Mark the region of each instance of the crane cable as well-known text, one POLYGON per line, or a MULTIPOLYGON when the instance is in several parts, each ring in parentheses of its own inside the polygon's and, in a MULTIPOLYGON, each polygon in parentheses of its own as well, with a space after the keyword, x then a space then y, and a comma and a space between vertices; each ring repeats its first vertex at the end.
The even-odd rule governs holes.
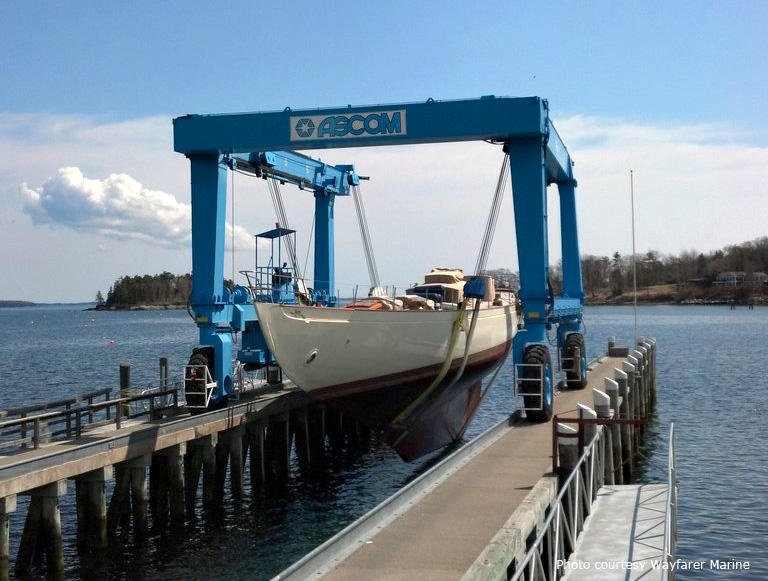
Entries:
POLYGON ((506 185, 509 175, 509 155, 505 154, 498 180, 487 223, 481 245, 481 249, 475 267, 475 275, 481 275, 485 271, 496 227, 502 201, 506 185))
MULTIPOLYGON (((483 238, 481 245, 481 250, 475 268, 475 276, 481 276, 485 271, 497 223, 501 205, 509 173, 508 169, 509 165, 509 155, 505 153, 490 211, 483 238)), ((481 300, 476 299, 473 311, 472 319, 465 346, 465 352, 461 365, 449 387, 453 386, 463 374, 468 359, 470 346, 472 341, 481 303, 481 300)))
MULTIPOLYGON (((287 216, 278 182, 275 178, 269 177, 267 180, 268 186, 279 225, 284 228, 289 229, 287 216)), ((293 241, 289 235, 285 241, 288 252, 288 257, 295 276, 295 280, 301 280, 302 276, 300 270, 293 241)))
POLYGON ((368 270, 371 287, 371 292, 380 287, 380 283, 377 266, 370 236, 370 232, 361 195, 359 186, 353 184, 351 189, 357 215, 360 232, 368 270))

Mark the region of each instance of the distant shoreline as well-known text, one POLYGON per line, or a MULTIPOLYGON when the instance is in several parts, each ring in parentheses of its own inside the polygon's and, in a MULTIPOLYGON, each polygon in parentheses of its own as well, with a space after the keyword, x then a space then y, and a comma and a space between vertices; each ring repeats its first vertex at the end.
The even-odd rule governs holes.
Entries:
POLYGON ((17 300, 0 300, 0 308, 25 307, 38 306, 36 303, 27 301, 17 300))
POLYGON ((182 310, 187 308, 186 305, 180 304, 140 304, 138 305, 133 305, 121 307, 114 307, 96 306, 85 309, 87 311, 151 311, 174 310, 182 310))

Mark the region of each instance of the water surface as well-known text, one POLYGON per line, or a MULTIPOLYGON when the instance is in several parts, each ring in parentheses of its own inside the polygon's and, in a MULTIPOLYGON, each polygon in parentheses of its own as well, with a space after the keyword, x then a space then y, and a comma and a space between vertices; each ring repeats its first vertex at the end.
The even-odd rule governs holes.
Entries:
MULTIPOLYGON (((749 560, 750 571, 680 571, 677 579, 768 579, 768 558, 762 554, 768 534, 768 504, 764 482, 768 474, 765 445, 758 427, 766 417, 765 363, 768 359, 768 308, 730 310, 720 306, 641 306, 638 310, 637 333, 658 340, 658 406, 648 431, 641 474, 646 481, 666 481, 666 437, 670 421, 676 424, 680 491, 678 557, 687 560, 749 560)), ((325 476, 308 480, 299 476, 297 468, 285 489, 266 497, 247 488, 242 502, 228 498, 216 515, 202 512, 180 532, 160 527, 137 540, 131 535, 118 536, 106 554, 91 558, 79 558, 74 543, 75 518, 70 493, 62 502, 68 579, 268 579, 400 488, 437 459, 435 455, 407 465, 385 446, 375 445, 366 452, 336 458, 325 476)), ((157 382, 159 357, 168 357, 171 369, 180 372, 196 342, 196 328, 185 311, 95 312, 62 306, 0 309, 0 369, 4 370, 0 393, 0 410, 75 395, 104 387, 117 387, 119 363, 131 361, 135 387, 157 382)), ((585 314, 588 353, 592 358, 606 349, 608 336, 615 336, 618 345, 629 345, 636 332, 632 307, 589 307, 585 314)), ((472 438, 504 417, 518 406, 512 397, 512 369, 509 360, 467 434, 472 438)), ((22 529, 27 502, 22 498, 11 522, 13 555, 22 529)))

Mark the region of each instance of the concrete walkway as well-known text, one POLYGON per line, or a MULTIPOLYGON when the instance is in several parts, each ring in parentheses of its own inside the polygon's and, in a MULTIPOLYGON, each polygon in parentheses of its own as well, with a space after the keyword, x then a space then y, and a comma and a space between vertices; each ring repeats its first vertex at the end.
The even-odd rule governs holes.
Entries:
MULTIPOLYGON (((325 575, 322 581, 441 581, 460 580, 470 568, 541 478, 552 470, 552 423, 532 424, 524 422, 513 428, 412 507, 325 575)), ((589 373, 589 384, 584 390, 565 390, 555 398, 555 414, 574 415, 579 402, 592 407, 592 388, 603 388, 605 377, 614 377, 614 368, 620 367, 622 358, 608 358, 589 373)), ((532 527, 536 522, 531 515, 532 527)))

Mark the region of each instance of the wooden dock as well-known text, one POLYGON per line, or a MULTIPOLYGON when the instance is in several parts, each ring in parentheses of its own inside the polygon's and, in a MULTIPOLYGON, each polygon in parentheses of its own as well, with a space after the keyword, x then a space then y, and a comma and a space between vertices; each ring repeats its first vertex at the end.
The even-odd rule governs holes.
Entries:
POLYGON ((346 439, 359 436, 361 426, 346 416, 313 404, 304 393, 288 383, 250 394, 220 410, 191 416, 174 407, 163 410, 162 418, 121 419, 126 398, 91 403, 62 412, 45 411, 34 417, 0 422, 30 435, 15 440, 23 447, 0 449, 0 579, 7 578, 11 536, 20 535, 20 546, 13 566, 18 575, 29 571, 33 561, 43 560, 51 575, 63 570, 64 562, 59 499, 72 490, 67 484, 73 480, 76 498, 79 548, 86 552, 107 547, 113 531, 128 525, 135 535, 146 529, 148 519, 182 521, 193 516, 199 492, 205 505, 216 506, 223 501, 227 481, 232 497, 241 496, 247 459, 252 489, 287 479, 292 452, 303 469, 323 460, 325 442, 342 446, 346 439), (23 531, 10 530, 10 515, 16 511, 19 494, 31 497, 23 531), (37 436, 50 432, 40 419, 67 423, 66 435, 49 444, 37 436), (112 420, 81 426, 79 417, 107 408, 112 420), (107 497, 107 480, 116 480, 111 498, 107 497))

